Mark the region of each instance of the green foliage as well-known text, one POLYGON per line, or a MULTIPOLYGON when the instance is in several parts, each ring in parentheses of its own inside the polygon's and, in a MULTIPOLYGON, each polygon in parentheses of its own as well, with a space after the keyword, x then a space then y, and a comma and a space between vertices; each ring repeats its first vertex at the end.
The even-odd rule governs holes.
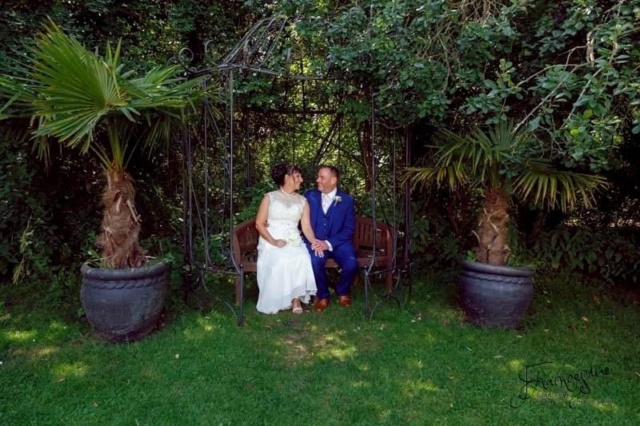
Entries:
POLYGON ((455 268, 459 263, 461 256, 461 242, 459 239, 442 220, 436 217, 427 217, 423 215, 412 220, 411 233, 411 250, 412 256, 418 268, 427 268, 432 271, 441 270, 449 270, 455 268))
POLYGON ((243 205, 242 210, 236 213, 235 222, 240 223, 246 220, 251 219, 256 217, 259 206, 266 193, 275 189, 273 182, 266 179, 250 188, 247 188, 244 192, 243 198, 250 200, 247 204, 243 205))
POLYGON ((468 250, 465 254, 464 258, 465 260, 475 262, 477 258, 475 252, 472 250, 468 250))
POLYGON ((563 1, 559 2, 524 0, 509 2, 484 2, 481 7, 472 1, 450 2, 424 2, 419 0, 347 2, 328 2, 323 6, 312 7, 306 0, 293 0, 281 6, 284 11, 302 13, 308 22, 297 27, 297 33, 307 40, 321 40, 326 47, 318 50, 321 59, 330 58, 333 73, 345 79, 351 99, 344 106, 357 105, 373 90, 379 115, 398 125, 406 125, 424 117, 436 125, 462 132, 478 123, 492 124, 510 117, 516 117, 518 124, 538 133, 540 139, 566 167, 585 166, 596 172, 610 166, 625 131, 640 132, 640 87, 635 76, 640 57, 637 41, 638 2, 563 1))
MULTIPOLYGON (((10 132, 0 125, 0 223, 0 279, 4 285, 24 286, 30 282, 41 282, 40 296, 55 305, 67 304, 70 295, 75 294, 79 288, 77 273, 79 266, 79 256, 73 251, 81 246, 86 228, 93 223, 85 221, 85 215, 93 206, 85 201, 72 212, 67 210, 76 199, 65 194, 64 190, 69 188, 66 181, 59 174, 60 168, 51 169, 47 174, 42 173, 42 164, 37 162, 26 148, 28 144, 19 133, 10 132), (52 179, 53 175, 61 179, 52 179)), ((81 174, 76 168, 70 173, 81 174)))
POLYGON ((13 266, 19 263, 20 234, 24 231, 29 221, 30 210, 38 206, 38 195, 33 193, 32 185, 34 177, 34 172, 30 167, 28 155, 24 151, 24 144, 5 132, 0 127, 0 272, 0 276, 6 276, 11 270, 13 266))
MULTIPOLYGON (((514 222, 509 222, 508 239, 509 255, 507 259, 506 265, 512 267, 528 267, 544 272, 548 271, 547 266, 544 261, 538 258, 526 245, 526 237, 525 233, 521 232, 515 227, 514 222)), ((536 245, 540 244, 538 241, 534 241, 536 245)))
POLYGON ((49 224, 51 217, 37 215, 43 215, 42 206, 33 210, 28 222, 20 235, 20 244, 14 255, 19 262, 13 265, 12 284, 31 288, 34 282, 42 283, 37 290, 40 298, 56 308, 72 306, 77 304, 76 297, 80 288, 80 278, 78 273, 82 260, 82 256, 72 251, 72 247, 58 235, 58 228, 49 224))
POLYGON ((566 269, 582 275, 584 280, 602 280, 608 283, 615 283, 629 285, 637 288, 640 275, 640 237, 636 230, 612 229, 590 230, 568 227, 564 227, 554 231, 543 232, 530 249, 529 256, 547 270, 551 272, 566 269))
POLYGON ((224 0, 213 2, 201 2, 193 0, 150 0, 126 3, 112 0, 71 1, 44 0, 36 3, 24 0, 5 0, 0 15, 0 39, 4 41, 0 49, 0 68, 6 65, 6 57, 14 57, 12 50, 24 51, 23 43, 29 46, 33 44, 33 37, 49 19, 60 23, 64 30, 88 46, 104 45, 108 39, 118 38, 126 48, 124 62, 128 68, 143 72, 159 65, 166 64, 168 59, 177 56, 182 47, 189 47, 195 54, 194 62, 202 63, 204 59, 204 42, 209 41, 208 51, 216 61, 241 37, 244 20, 252 20, 251 10, 246 9, 242 3, 234 0, 224 0))
POLYGON ((168 299, 166 305, 167 309, 175 310, 182 305, 183 299, 183 276, 184 253, 182 236, 179 232, 175 232, 170 235, 165 235, 153 234, 141 240, 141 244, 146 248, 148 252, 154 254, 149 261, 153 262, 155 259, 159 259, 170 264, 169 278, 168 283, 168 299))

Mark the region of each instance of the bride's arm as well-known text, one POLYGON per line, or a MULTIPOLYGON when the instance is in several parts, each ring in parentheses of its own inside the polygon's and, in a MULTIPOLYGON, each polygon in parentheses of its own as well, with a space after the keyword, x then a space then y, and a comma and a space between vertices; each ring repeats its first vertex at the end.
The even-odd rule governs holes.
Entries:
MULTIPOLYGON (((316 238, 312 227, 310 223, 310 212, 308 202, 304 202, 302 215, 301 220, 301 225, 302 231, 308 241, 312 246, 316 242, 316 238)), ((321 257, 323 256, 322 250, 315 249, 315 254, 321 257)))
POLYGON ((269 243, 278 247, 282 247, 287 243, 283 240, 277 240, 272 237, 268 230, 268 217, 269 205, 270 203, 268 194, 265 194, 260 204, 256 218, 256 228, 260 235, 269 243))

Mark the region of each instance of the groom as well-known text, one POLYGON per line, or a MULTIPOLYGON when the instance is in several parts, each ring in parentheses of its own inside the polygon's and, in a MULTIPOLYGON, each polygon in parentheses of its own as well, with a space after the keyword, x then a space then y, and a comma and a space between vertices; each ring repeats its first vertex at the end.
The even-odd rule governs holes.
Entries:
POLYGON ((309 203, 311 224, 317 241, 313 246, 306 243, 311 253, 312 264, 317 288, 315 310, 320 312, 327 308, 330 302, 330 296, 325 266, 326 260, 330 258, 334 259, 341 269, 340 279, 335 288, 340 304, 347 307, 351 305, 351 286, 358 272, 358 265, 354 246, 352 241, 355 227, 355 216, 354 201, 352 197, 338 189, 339 173, 338 169, 333 166, 323 165, 319 167, 316 183, 318 189, 308 191, 304 194, 309 203), (313 254, 317 250, 322 250, 324 254, 323 258, 313 254))

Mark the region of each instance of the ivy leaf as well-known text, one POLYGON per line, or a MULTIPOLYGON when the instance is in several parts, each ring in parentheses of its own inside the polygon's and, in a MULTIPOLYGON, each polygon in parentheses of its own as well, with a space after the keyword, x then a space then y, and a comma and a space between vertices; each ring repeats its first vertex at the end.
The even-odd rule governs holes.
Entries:
POLYGON ((542 117, 538 116, 532 120, 528 123, 528 130, 532 132, 536 130, 539 126, 541 118, 542 117))
POLYGON ((496 90, 497 88, 497 86, 495 82, 491 80, 485 80, 484 82, 485 86, 486 86, 491 89, 496 90))

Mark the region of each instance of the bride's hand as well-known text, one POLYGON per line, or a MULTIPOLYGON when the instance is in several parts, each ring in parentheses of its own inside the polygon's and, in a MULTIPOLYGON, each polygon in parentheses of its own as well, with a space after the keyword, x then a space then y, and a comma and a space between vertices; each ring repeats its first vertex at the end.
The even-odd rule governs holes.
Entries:
POLYGON ((318 244, 320 240, 315 240, 311 245, 311 247, 313 250, 316 256, 320 257, 324 257, 324 253, 322 249, 320 248, 319 248, 318 244))
POLYGON ((274 245, 277 247, 281 248, 285 246, 286 245, 286 241, 282 239, 276 239, 274 245))

